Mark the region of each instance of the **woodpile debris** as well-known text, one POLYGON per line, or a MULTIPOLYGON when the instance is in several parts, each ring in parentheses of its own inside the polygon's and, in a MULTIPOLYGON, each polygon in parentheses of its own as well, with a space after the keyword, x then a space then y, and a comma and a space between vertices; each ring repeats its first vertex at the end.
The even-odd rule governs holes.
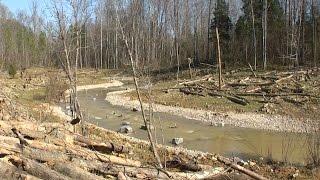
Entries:
POLYGON ((315 85, 319 85, 317 78, 320 74, 320 69, 314 68, 316 69, 285 72, 270 72, 263 74, 259 74, 254 72, 252 76, 248 75, 230 76, 226 76, 224 85, 220 91, 218 87, 218 80, 213 78, 213 76, 207 75, 199 79, 182 82, 178 84, 183 86, 178 88, 181 92, 187 95, 194 95, 203 97, 208 96, 223 97, 234 103, 245 106, 249 104, 250 102, 247 97, 261 98, 260 102, 271 103, 276 103, 280 100, 297 105, 302 105, 307 101, 316 99, 320 99, 320 94, 316 93, 319 88, 315 85), (314 88, 315 89, 305 88, 306 84, 314 88))

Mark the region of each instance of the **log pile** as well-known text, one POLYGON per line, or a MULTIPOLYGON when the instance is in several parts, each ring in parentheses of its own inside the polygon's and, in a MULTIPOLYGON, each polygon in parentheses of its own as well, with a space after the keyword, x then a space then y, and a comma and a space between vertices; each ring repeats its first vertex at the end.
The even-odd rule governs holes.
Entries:
POLYGON ((184 86, 179 88, 181 92, 187 95, 206 96, 216 96, 223 97, 232 102, 245 106, 251 102, 246 97, 259 98, 263 98, 262 102, 268 103, 280 100, 297 105, 303 105, 307 101, 314 99, 320 99, 320 94, 315 93, 318 85, 317 77, 320 76, 319 69, 315 69, 295 71, 285 72, 270 72, 263 74, 259 74, 255 73, 250 76, 250 74, 235 76, 226 76, 224 86, 220 92, 216 81, 218 80, 208 76, 194 80, 186 81, 179 84, 184 86), (314 88, 314 91, 310 91, 310 89, 306 88, 305 84, 309 85, 314 88))

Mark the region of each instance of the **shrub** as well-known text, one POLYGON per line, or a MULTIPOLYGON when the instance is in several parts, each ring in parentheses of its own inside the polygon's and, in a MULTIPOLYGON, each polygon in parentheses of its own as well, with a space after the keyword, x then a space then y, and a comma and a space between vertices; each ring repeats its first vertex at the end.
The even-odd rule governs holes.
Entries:
POLYGON ((45 93, 46 97, 45 99, 49 102, 58 102, 61 100, 64 90, 65 92, 68 88, 68 86, 64 80, 59 78, 57 74, 51 73, 49 76, 49 80, 46 86, 45 93))
POLYGON ((17 71, 15 66, 11 64, 10 64, 8 68, 8 73, 13 79, 15 75, 16 75, 17 71))

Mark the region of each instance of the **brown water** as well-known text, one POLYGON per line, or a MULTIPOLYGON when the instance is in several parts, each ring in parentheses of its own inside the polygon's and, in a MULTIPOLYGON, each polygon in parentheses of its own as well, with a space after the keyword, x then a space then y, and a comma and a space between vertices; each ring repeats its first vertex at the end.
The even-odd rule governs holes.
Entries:
MULTIPOLYGON (((236 156, 245 159, 263 157, 271 157, 276 160, 281 161, 287 160, 292 163, 297 163, 304 164, 306 160, 306 134, 274 132, 244 128, 239 128, 230 126, 220 127, 214 127, 195 120, 190 120, 185 118, 164 113, 155 113, 154 118, 156 130, 156 134, 158 143, 170 145, 172 138, 179 137, 185 138, 182 146, 189 149, 198 150, 206 152, 217 153, 231 157, 236 156), (174 129, 169 127, 175 124, 178 126, 174 129)), ((143 139, 147 139, 146 131, 140 129, 140 126, 143 124, 140 112, 135 112, 118 106, 114 106, 105 101, 106 93, 113 91, 121 90, 123 88, 118 88, 88 90, 87 92, 79 92, 79 99, 82 107, 88 116, 91 123, 95 124, 108 129, 117 131, 124 121, 130 122, 134 130, 131 136, 143 139)))

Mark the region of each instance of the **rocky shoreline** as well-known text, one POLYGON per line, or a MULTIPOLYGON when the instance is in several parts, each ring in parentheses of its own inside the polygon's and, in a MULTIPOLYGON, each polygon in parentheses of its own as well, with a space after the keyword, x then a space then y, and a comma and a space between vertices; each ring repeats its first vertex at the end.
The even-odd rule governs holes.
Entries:
MULTIPOLYGON (((210 111, 187 108, 169 106, 158 104, 153 104, 153 112, 171 113, 170 114, 184 117, 188 119, 196 120, 215 125, 219 126, 228 125, 245 128, 250 128, 283 132, 308 133, 313 132, 317 126, 310 120, 304 120, 294 119, 289 117, 277 115, 272 115, 249 113, 238 113, 230 112, 227 114, 223 114, 210 111)), ((130 109, 134 109, 141 110, 138 100, 132 100, 128 97, 124 96, 124 94, 133 91, 133 89, 129 89, 127 90, 111 92, 107 93, 105 100, 114 105, 121 106, 130 109)), ((147 108, 148 104, 144 102, 144 107, 147 108)))

